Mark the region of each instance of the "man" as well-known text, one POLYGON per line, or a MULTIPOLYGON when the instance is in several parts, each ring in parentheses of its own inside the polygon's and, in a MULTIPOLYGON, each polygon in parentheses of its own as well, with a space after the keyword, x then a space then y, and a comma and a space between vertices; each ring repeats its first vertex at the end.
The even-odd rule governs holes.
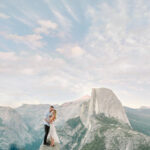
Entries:
POLYGON ((52 114, 51 113, 54 108, 53 106, 50 106, 48 114, 47 112, 44 119, 44 128, 45 132, 43 145, 44 144, 45 145, 49 145, 47 142, 47 137, 49 133, 50 127, 50 118, 52 114))

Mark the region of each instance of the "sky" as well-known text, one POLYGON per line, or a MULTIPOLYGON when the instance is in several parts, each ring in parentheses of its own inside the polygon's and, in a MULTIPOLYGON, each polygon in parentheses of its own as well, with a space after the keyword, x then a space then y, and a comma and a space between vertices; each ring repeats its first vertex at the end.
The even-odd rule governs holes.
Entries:
POLYGON ((136 108, 142 106, 150 106, 150 1, 146 0, 71 0, 0 0, 0 106, 6 106, 17 107, 23 104, 60 104, 64 102, 74 100, 86 95, 91 95, 91 88, 96 88, 105 87, 113 90, 124 106, 136 108))

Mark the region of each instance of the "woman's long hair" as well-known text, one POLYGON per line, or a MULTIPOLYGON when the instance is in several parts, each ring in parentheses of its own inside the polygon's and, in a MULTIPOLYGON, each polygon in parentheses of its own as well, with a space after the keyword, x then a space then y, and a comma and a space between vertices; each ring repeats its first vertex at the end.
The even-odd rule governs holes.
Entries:
POLYGON ((54 108, 54 118, 56 121, 57 112, 54 108))

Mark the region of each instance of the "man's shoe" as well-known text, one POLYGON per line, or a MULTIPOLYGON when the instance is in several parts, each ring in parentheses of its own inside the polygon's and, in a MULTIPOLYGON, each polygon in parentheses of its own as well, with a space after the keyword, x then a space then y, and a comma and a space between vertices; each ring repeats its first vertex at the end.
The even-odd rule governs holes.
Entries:
POLYGON ((47 143, 43 143, 43 145, 49 146, 49 144, 47 143))

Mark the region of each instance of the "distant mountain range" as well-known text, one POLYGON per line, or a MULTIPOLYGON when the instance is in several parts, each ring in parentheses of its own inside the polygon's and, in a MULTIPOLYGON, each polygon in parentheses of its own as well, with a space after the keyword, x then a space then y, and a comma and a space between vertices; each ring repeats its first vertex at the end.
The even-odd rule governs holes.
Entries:
MULTIPOLYGON (((86 96, 79 99, 75 101, 65 103, 61 105, 57 105, 53 106, 57 109, 57 119, 56 123, 57 131, 59 135, 61 143, 61 149, 64 150, 125 150, 150 150, 150 109, 144 107, 138 109, 134 109, 126 107, 122 107, 121 103, 114 93, 110 90, 105 88, 92 89, 91 96, 86 96)), ((15 144, 18 149, 23 150, 38 150, 42 142, 43 136, 43 119, 44 115, 48 110, 50 104, 29 105, 25 104, 20 107, 13 109, 9 107, 0 107, 0 150, 6 150, 10 149, 11 145, 15 144)))
POLYGON ((141 132, 149 136, 150 136, 150 108, 146 107, 141 107, 143 108, 136 109, 125 107, 125 110, 130 122, 133 129, 137 131, 141 132))
POLYGON ((17 143, 18 146, 24 146, 29 143, 30 143, 34 140, 32 135, 30 134, 30 130, 26 123, 25 122, 17 111, 11 108, 7 107, 0 107, 0 149, 8 149, 9 144, 13 143, 17 143))

